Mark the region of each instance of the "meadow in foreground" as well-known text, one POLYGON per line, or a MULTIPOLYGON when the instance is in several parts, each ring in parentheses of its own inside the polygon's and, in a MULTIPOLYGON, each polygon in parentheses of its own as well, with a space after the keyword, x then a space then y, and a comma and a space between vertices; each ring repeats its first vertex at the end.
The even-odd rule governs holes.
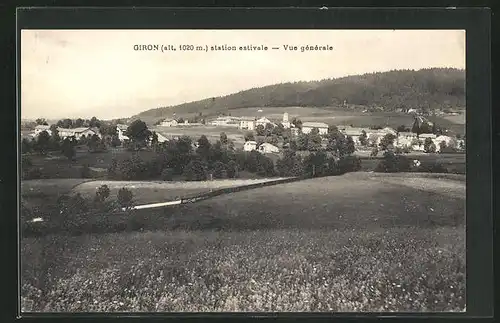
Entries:
MULTIPOLYGON (((371 174, 355 173, 348 175, 307 180, 224 195, 208 200, 155 213, 139 214, 144 224, 143 232, 128 232, 74 237, 54 236, 22 239, 22 303, 25 311, 331 311, 462 311, 465 306, 465 271, 464 182, 443 179, 427 187, 413 174, 413 180, 402 186, 393 175, 390 179, 371 174)), ((410 175, 403 175, 402 181, 410 179, 410 175)))
POLYGON ((310 231, 284 230, 241 232, 152 232, 73 237, 46 237, 47 243, 37 239, 24 239, 22 247, 23 264, 22 303, 24 311, 309 311, 462 311, 465 304, 465 254, 464 231, 453 228, 427 229, 399 229, 367 231, 314 230, 310 231), (44 244, 50 251, 47 279, 43 282, 36 279, 42 269, 41 249, 44 244))

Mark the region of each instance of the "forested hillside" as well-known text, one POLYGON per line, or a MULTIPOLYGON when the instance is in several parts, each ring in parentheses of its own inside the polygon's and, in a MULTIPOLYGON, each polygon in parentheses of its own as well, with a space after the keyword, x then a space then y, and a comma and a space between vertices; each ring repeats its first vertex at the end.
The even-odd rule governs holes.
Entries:
POLYGON ((415 71, 411 70, 401 70, 382 72, 309 82, 284 83, 246 90, 226 96, 211 98, 170 107, 163 107, 142 112, 134 118, 157 118, 169 116, 173 113, 184 114, 203 113, 203 115, 210 115, 236 108, 255 107, 273 107, 296 106, 321 107, 338 107, 343 105, 344 101, 350 106, 372 106, 383 107, 385 111, 392 111, 399 108, 417 108, 422 107, 434 109, 454 108, 465 109, 465 71, 451 68, 433 68, 415 71))

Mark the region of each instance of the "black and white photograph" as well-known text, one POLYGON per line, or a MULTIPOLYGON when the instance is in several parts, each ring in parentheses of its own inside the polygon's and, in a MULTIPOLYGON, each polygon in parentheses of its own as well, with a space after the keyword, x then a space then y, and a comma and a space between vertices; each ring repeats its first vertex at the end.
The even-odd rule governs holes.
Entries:
POLYGON ((466 312, 466 30, 453 29, 128 29, 22 29, 20 35, 19 145, 20 155, 20 302, 22 313, 150 312, 321 312, 325 313, 374 312, 466 312))

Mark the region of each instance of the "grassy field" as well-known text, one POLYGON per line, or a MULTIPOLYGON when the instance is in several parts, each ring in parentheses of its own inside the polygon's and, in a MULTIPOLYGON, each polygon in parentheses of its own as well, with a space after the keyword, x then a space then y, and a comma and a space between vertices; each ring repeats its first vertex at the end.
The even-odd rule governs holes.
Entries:
POLYGON ((280 178, 274 178, 270 179, 248 179, 220 180, 196 182, 159 182, 149 181, 145 182, 137 181, 92 181, 83 183, 71 189, 73 193, 80 193, 84 196, 89 197, 94 197, 97 188, 102 185, 107 185, 110 189, 110 199, 116 199, 118 190, 125 187, 131 190, 134 195, 134 201, 138 204, 144 204, 170 201, 189 196, 208 192, 212 190, 253 184, 275 180, 280 178))
POLYGON ((21 181, 20 192, 21 202, 29 207, 42 206, 47 203, 55 201, 59 195, 68 193, 75 187, 89 180, 87 179, 43 179, 38 180, 27 180, 21 181))
POLYGON ((167 210, 162 214, 151 215, 149 232, 61 237, 30 238, 22 240, 22 304, 25 310, 42 311, 348 311, 462 311, 465 305, 465 229, 463 225, 465 209, 464 182, 460 178, 426 181, 418 174, 397 174, 385 177, 364 173, 353 173, 342 176, 312 179, 220 196, 206 201, 167 210))
MULTIPOLYGON (((131 157, 133 153, 120 148, 113 148, 106 152, 91 153, 85 148, 79 147, 76 151, 75 159, 71 161, 58 152, 51 152, 45 156, 34 154, 30 155, 34 167, 38 167, 42 169, 42 173, 47 175, 51 178, 57 179, 58 178, 64 179, 69 178, 81 178, 81 170, 84 165, 86 165, 97 170, 106 170, 111 164, 112 159, 121 160, 131 157)), ((154 151, 138 151, 139 156, 145 160, 149 160, 155 156, 154 151)))

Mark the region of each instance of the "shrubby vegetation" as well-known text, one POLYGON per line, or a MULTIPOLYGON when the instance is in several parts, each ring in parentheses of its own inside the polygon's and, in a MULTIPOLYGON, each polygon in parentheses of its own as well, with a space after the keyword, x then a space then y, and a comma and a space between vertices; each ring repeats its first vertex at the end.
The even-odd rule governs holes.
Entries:
POLYGON ((44 235, 52 233, 74 235, 79 235, 85 233, 119 232, 124 230, 129 227, 132 220, 131 214, 126 209, 132 207, 134 204, 132 191, 124 187, 119 190, 116 200, 110 200, 110 188, 106 185, 102 185, 96 191, 95 196, 91 199, 83 197, 80 193, 72 195, 63 194, 54 201, 45 203, 43 208, 29 208, 22 204, 21 209, 21 213, 22 233, 24 237, 36 235, 44 235), (120 214, 126 216, 124 221, 111 221, 109 217, 119 216, 120 214), (44 222, 30 222, 35 218, 42 218, 44 222), (125 207, 125 211, 121 210, 125 207))
POLYGON ((391 151, 385 151, 383 158, 380 162, 375 169, 376 172, 385 172, 389 173, 398 172, 409 172, 411 169, 411 160, 405 156, 400 154, 395 153, 391 151))

